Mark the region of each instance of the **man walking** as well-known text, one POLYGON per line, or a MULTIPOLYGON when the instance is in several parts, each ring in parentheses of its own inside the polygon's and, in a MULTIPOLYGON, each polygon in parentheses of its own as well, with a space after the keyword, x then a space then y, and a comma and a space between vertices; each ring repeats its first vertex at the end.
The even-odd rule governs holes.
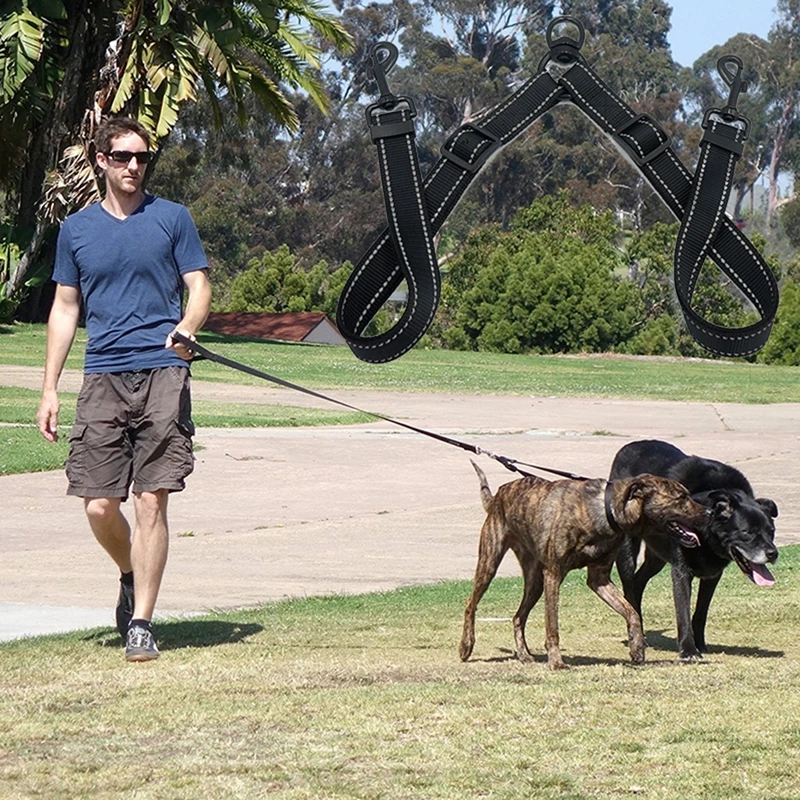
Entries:
POLYGON ((87 334, 84 380, 78 399, 67 464, 68 494, 81 497, 92 532, 120 569, 121 581, 116 617, 128 661, 146 661, 159 657, 151 622, 168 554, 167 504, 169 492, 183 490, 185 477, 193 470, 191 409, 188 364, 192 356, 189 350, 171 339, 176 330, 192 339, 204 324, 210 308, 211 293, 204 250, 187 208, 144 193, 141 185, 151 156, 149 132, 134 119, 120 118, 103 121, 95 135, 96 161, 105 179, 105 199, 65 219, 59 235, 53 279, 57 285, 49 320, 43 392, 37 419, 40 431, 48 441, 56 441, 59 404, 56 387, 77 329, 82 298, 87 334), (133 531, 121 509, 131 489, 133 496, 133 531), (189 292, 182 312, 183 287, 189 292))

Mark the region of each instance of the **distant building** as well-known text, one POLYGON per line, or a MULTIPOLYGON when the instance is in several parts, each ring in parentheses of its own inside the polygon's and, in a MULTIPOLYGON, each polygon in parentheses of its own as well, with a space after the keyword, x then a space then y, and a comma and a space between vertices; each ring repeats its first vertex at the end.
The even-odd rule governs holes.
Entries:
POLYGON ((324 312, 269 313, 255 312, 220 312, 210 314, 203 330, 227 335, 269 340, 326 344, 346 344, 345 340, 324 312))

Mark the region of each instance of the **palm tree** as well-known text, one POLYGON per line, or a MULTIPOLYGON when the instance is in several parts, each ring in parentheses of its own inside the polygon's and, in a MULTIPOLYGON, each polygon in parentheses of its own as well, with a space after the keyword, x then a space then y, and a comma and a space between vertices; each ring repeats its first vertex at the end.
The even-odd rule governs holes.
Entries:
POLYGON ((0 150, 0 199, 5 192, 5 213, 14 224, 6 227, 6 243, 0 242, 0 299, 16 297, 29 277, 47 235, 67 213, 100 197, 88 147, 100 119, 112 113, 136 116, 160 143, 176 125, 182 104, 196 100, 201 91, 210 98, 217 122, 223 122, 219 99, 224 93, 233 99, 239 117, 244 121, 246 97, 253 95, 285 129, 294 130, 299 122, 285 90, 301 90, 324 110, 327 102, 317 71, 321 49, 330 45, 345 53, 353 46, 348 33, 318 0, 112 0, 103 4, 87 0, 11 0, 0 22, 0 124, 3 140, 0 150))

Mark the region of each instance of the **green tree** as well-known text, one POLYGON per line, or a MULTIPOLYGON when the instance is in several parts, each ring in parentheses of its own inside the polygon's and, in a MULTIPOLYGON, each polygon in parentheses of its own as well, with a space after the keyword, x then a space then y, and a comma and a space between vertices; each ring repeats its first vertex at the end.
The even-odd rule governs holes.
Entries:
MULTIPOLYGON (((333 272, 325 261, 321 261, 306 270, 301 267, 296 257, 285 244, 274 251, 263 254, 261 258, 252 260, 247 268, 234 279, 230 288, 230 300, 225 309, 236 312, 269 312, 273 313, 311 311, 324 311, 331 319, 335 318, 338 298, 353 268, 349 261, 333 272)), ((379 324, 386 324, 385 315, 379 320, 379 324)), ((377 327, 370 330, 377 333, 377 327)))
POLYGON ((231 297, 229 309, 235 312, 249 312, 260 311, 277 313, 306 311, 310 310, 312 301, 308 274, 298 267, 295 258, 285 244, 272 253, 266 253, 259 259, 251 261, 247 269, 235 278, 231 286, 231 297))

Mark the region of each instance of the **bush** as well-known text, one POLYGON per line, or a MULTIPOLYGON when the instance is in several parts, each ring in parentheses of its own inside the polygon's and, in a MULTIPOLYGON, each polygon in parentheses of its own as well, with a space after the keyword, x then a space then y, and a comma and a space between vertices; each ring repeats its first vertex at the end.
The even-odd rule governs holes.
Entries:
POLYGON ((570 208, 566 195, 539 201, 516 216, 508 233, 493 227, 471 238, 465 251, 452 264, 444 297, 447 308, 439 318, 447 317, 449 325, 443 324, 442 339, 446 346, 509 353, 599 352, 617 348, 634 334, 634 325, 644 316, 636 285, 617 276, 625 267, 614 241, 620 236, 610 214, 597 214, 590 207, 570 208))
POLYGON ((761 362, 796 366, 800 366, 800 282, 790 281, 783 286, 775 324, 767 344, 757 358, 761 362))

